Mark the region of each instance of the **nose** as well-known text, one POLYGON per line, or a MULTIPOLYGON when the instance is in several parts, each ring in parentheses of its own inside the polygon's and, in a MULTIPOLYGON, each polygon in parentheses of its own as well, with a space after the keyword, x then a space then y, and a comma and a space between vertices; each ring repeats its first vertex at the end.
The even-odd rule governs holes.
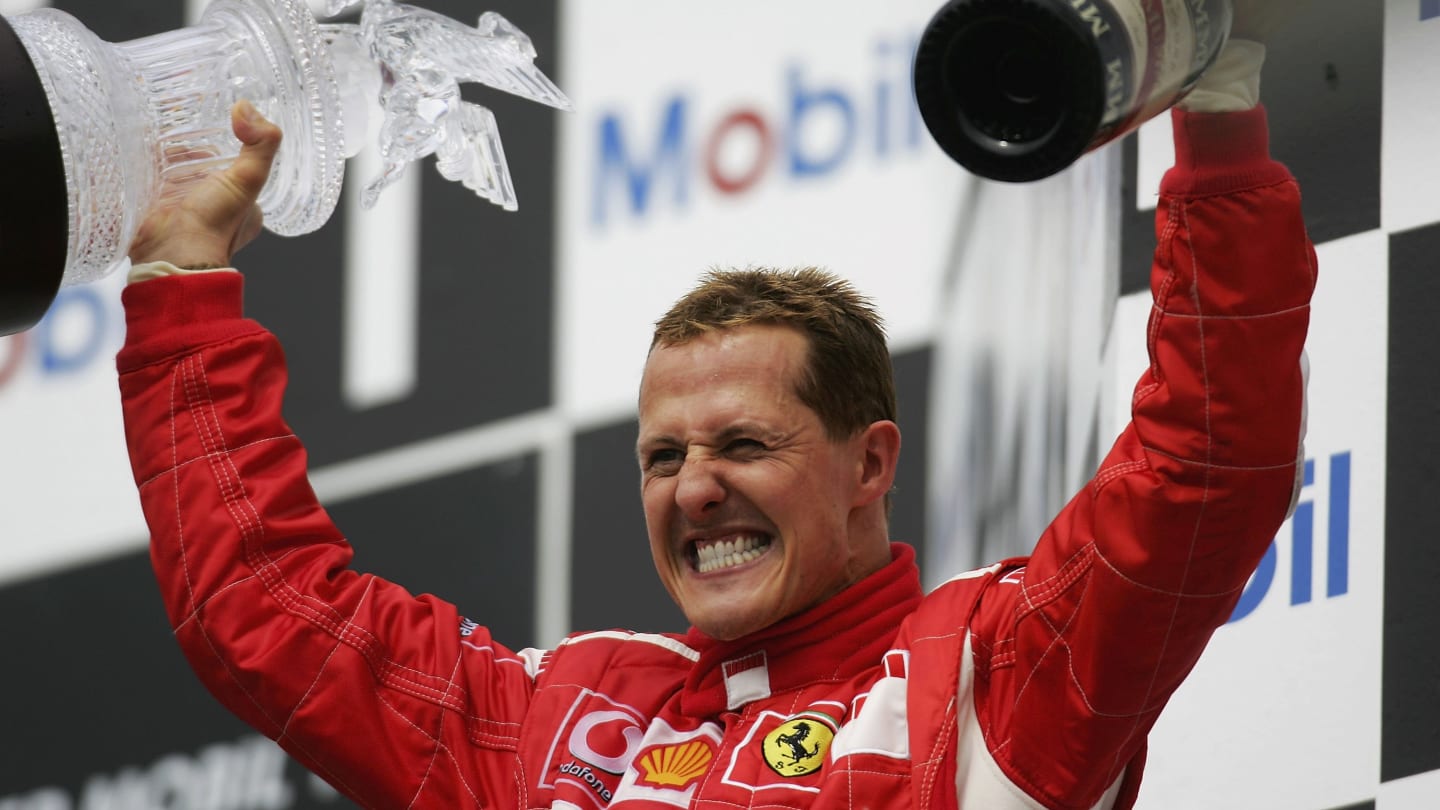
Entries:
POLYGON ((727 493, 716 460, 692 454, 681 466, 675 491, 675 500, 684 515, 691 520, 699 520, 723 502, 727 493))

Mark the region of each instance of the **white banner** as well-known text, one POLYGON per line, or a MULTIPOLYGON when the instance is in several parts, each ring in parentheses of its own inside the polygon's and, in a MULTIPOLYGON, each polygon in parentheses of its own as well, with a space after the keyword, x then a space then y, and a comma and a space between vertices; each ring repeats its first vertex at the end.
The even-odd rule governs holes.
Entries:
POLYGON ((1383 128, 1381 157, 1382 177, 1382 226, 1393 233, 1440 220, 1440 201, 1432 191, 1440 184, 1440 157, 1434 133, 1440 132, 1440 109, 1436 88, 1440 86, 1440 61, 1435 57, 1440 50, 1440 5, 1432 0, 1387 0, 1385 21, 1383 128))
POLYGON ((903 348, 929 339, 956 205, 968 176, 934 146, 911 100, 911 62, 915 41, 938 4, 931 0, 886 3, 807 0, 780 4, 750 0, 715 5, 628 0, 613 3, 564 3, 562 84, 578 109, 562 123, 559 311, 560 403, 569 414, 612 416, 632 410, 653 322, 710 267, 821 265, 849 279, 875 300, 890 325, 892 343, 903 348))
POLYGON ((29 331, 0 339, 0 459, 0 539, 0 583, 143 545, 146 535, 125 448, 114 358, 124 336, 124 320, 118 297, 125 278, 121 272, 94 284, 63 289, 45 320, 29 331))

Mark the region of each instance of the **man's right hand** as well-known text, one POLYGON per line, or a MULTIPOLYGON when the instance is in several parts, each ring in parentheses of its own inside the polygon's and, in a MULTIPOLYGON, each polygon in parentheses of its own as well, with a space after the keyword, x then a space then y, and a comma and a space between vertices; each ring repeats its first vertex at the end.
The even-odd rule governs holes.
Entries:
POLYGON ((249 101, 241 100, 231 110, 232 129, 243 145, 239 155, 229 168, 209 174, 176 198, 162 202, 146 214, 130 247, 129 256, 133 264, 164 261, 183 268, 207 268, 230 267, 233 254, 257 236, 263 226, 263 217, 256 201, 267 180, 282 137, 278 127, 261 116, 249 101))

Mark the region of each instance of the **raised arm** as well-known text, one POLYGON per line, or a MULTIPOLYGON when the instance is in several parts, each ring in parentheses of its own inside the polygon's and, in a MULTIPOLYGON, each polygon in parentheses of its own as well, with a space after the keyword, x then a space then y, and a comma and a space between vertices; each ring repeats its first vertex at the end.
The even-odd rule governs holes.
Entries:
POLYGON ((242 277, 228 268, 233 252, 256 235, 261 225, 255 202, 278 146, 280 131, 243 106, 235 112, 234 127, 245 146, 236 162, 150 214, 131 251, 137 267, 126 290, 127 341, 117 360, 131 462, 152 536, 151 557, 176 638, 201 681, 226 706, 364 807, 458 807, 511 805, 516 793, 513 754, 533 688, 532 664, 489 640, 485 630, 463 622, 453 606, 431 597, 414 598, 395 584, 348 570, 353 552, 318 503, 307 480, 304 449, 280 416, 287 371, 275 337, 241 314, 242 277))
POLYGON ((1196 662, 1213 631, 1225 622, 1249 577, 1285 518, 1295 490, 1302 424, 1303 385, 1301 362, 1317 265, 1301 216, 1299 190, 1286 168, 1269 158, 1265 111, 1252 105, 1257 78, 1240 63, 1264 58, 1260 45, 1233 42, 1210 93, 1191 100, 1196 110, 1174 112, 1176 163, 1163 182, 1156 220, 1158 243, 1151 279, 1154 306, 1146 335, 1150 364, 1134 390, 1131 423, 1105 458, 1092 482, 1065 507, 1040 540, 1031 558, 995 580, 973 617, 976 704, 988 749, 1010 781, 1050 808, 1128 807, 1135 797, 1147 736, 1161 709, 1196 662))

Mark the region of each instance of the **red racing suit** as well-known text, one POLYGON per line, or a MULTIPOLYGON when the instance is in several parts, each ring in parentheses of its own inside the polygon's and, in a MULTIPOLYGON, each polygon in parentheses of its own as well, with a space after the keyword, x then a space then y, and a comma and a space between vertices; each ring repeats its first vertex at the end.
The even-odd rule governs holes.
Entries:
POLYGON ((735 642, 615 631, 574 635, 550 651, 509 650, 447 603, 347 569, 352 553, 307 483, 303 447, 280 418, 286 368, 276 339, 241 314, 241 276, 218 273, 146 281, 125 290, 129 336, 118 360, 131 460, 151 532, 153 562, 177 639, 197 674, 222 702, 364 808, 667 808, 1126 808, 1135 801, 1149 728, 1218 625, 1223 623, 1286 514, 1295 479, 1303 387, 1299 365, 1316 271, 1294 180, 1269 157, 1264 110, 1220 115, 1175 114, 1177 157, 1159 201, 1148 368, 1133 394, 1133 418, 1090 482, 1060 513, 1028 557, 964 574, 922 597, 910 548, 895 545, 891 565, 810 611, 735 642))

